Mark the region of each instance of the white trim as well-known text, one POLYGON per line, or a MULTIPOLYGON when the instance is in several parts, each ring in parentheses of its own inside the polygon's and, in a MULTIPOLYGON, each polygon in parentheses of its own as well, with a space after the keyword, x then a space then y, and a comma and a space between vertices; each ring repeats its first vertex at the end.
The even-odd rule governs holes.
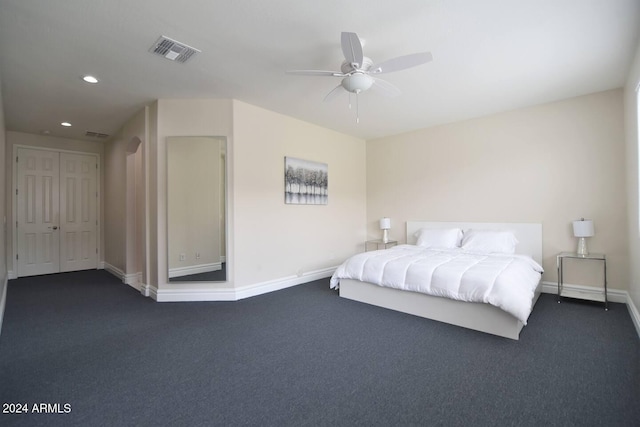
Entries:
POLYGON ((631 297, 629 296, 628 295, 627 302, 627 307, 629 311, 629 313, 633 322, 639 337, 640 339, 640 313, 634 303, 631 297))
POLYGON ((279 290, 331 276, 337 267, 330 267, 299 275, 286 277, 245 286, 238 288, 228 287, 211 289, 193 288, 188 288, 188 283, 180 284, 180 288, 162 289, 158 289, 154 287, 148 286, 145 289, 153 299, 159 302, 177 302, 200 301, 234 301, 259 295, 279 290))
POLYGON ((10 280, 15 279, 17 278, 17 274, 12 270, 9 270, 7 273, 7 279, 10 280))
POLYGON ((312 281, 330 277, 335 271, 337 267, 336 266, 295 276, 290 276, 285 278, 268 281, 238 288, 236 290, 237 299, 242 299, 267 293, 287 288, 312 281))
POLYGON ((124 279, 124 283, 127 284, 137 290, 140 290, 142 285, 142 272, 138 272, 136 273, 126 274, 124 279))
POLYGON ((181 277, 188 275, 218 271, 222 269, 222 262, 212 263, 195 265, 191 266, 179 267, 173 268, 169 270, 169 278, 181 277))
MULTIPOLYGON (((589 300, 602 301, 603 289, 602 287, 597 287, 563 283, 563 291, 567 291, 573 296, 589 300)), ((629 300, 627 292, 622 290, 607 288, 607 298, 609 302, 620 303, 628 303, 629 300)), ((557 294, 558 288, 557 282, 543 281, 543 286, 542 293, 557 294)))
POLYGON ((104 269, 113 275, 117 277, 122 281, 124 282, 125 272, 120 269, 106 262, 104 262, 104 269))
POLYGON ((106 262, 102 262, 104 269, 121 280, 125 284, 126 284, 139 291, 145 296, 149 296, 148 294, 147 285, 142 284, 142 272, 132 273, 127 274, 119 268, 116 267, 106 262))
POLYGON ((150 287, 150 296, 158 302, 184 302, 207 301, 233 301, 237 300, 235 293, 235 289, 231 288, 206 289, 198 288, 163 289, 161 289, 150 287))
POLYGON ((157 300, 157 288, 147 284, 141 283, 140 286, 140 292, 143 296, 147 297, 151 297, 155 300, 157 300))

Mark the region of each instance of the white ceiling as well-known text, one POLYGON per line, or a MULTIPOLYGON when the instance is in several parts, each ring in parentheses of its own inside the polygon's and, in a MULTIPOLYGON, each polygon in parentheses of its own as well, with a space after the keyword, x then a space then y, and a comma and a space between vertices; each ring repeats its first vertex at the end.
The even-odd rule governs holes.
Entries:
POLYGON ((146 103, 161 98, 232 98, 355 136, 368 139, 605 90, 623 86, 638 39, 640 24, 640 0, 319 0, 244 0, 240 1, 186 0, 0 0, 0 74, 7 130, 34 133, 49 131, 51 135, 85 140, 85 131, 113 134, 146 103), (343 58, 339 40, 341 31, 355 32, 366 41, 364 53, 376 63, 396 56, 430 50, 435 60, 428 64, 383 76, 404 93, 393 99, 368 90, 359 97, 360 124, 355 123, 355 110, 348 110, 348 95, 323 103, 324 96, 341 81, 336 77, 287 76, 287 69, 315 69, 338 70, 343 58), (161 34, 202 50, 186 64, 172 62, 147 52, 161 34), (99 85, 88 85, 79 79, 83 74, 93 74, 102 80, 99 85), (61 128, 61 121, 70 121, 74 127, 61 128))

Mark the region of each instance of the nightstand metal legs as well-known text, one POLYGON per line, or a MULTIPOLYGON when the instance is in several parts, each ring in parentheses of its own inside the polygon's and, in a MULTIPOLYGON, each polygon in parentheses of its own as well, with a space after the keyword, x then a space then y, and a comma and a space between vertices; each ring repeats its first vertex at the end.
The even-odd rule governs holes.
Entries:
MULTIPOLYGON (((557 255, 557 273, 558 279, 557 298, 557 302, 560 303, 563 295, 563 291, 564 277, 563 278, 564 262, 565 258, 585 260, 594 260, 603 262, 603 282, 604 298, 602 299, 597 298, 596 301, 603 301, 605 310, 608 311, 608 294, 607 271, 606 258, 604 254, 587 254, 583 255, 569 252, 563 252, 557 255)), ((567 296, 576 298, 593 299, 593 297, 589 297, 590 290, 585 292, 580 290, 568 289, 567 292, 567 296)))

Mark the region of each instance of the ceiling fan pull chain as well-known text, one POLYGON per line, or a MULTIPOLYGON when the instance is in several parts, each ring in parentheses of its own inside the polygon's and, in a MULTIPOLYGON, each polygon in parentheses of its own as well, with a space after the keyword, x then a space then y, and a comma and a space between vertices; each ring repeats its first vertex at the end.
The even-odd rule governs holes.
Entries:
POLYGON ((357 91, 356 94, 356 123, 359 124, 359 97, 357 91))
POLYGON ((349 92, 348 95, 348 108, 351 109, 352 109, 351 100, 351 92, 349 92))

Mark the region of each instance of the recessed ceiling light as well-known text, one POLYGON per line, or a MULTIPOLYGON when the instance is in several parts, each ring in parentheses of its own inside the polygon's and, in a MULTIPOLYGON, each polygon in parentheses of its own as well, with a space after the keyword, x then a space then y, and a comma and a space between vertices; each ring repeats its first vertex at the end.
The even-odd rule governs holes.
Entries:
POLYGON ((90 75, 86 75, 81 78, 85 81, 85 82, 93 84, 98 83, 98 79, 95 77, 90 75))
POLYGON ((72 124, 68 122, 62 122, 61 125, 67 127, 73 126, 72 125, 72 124))

